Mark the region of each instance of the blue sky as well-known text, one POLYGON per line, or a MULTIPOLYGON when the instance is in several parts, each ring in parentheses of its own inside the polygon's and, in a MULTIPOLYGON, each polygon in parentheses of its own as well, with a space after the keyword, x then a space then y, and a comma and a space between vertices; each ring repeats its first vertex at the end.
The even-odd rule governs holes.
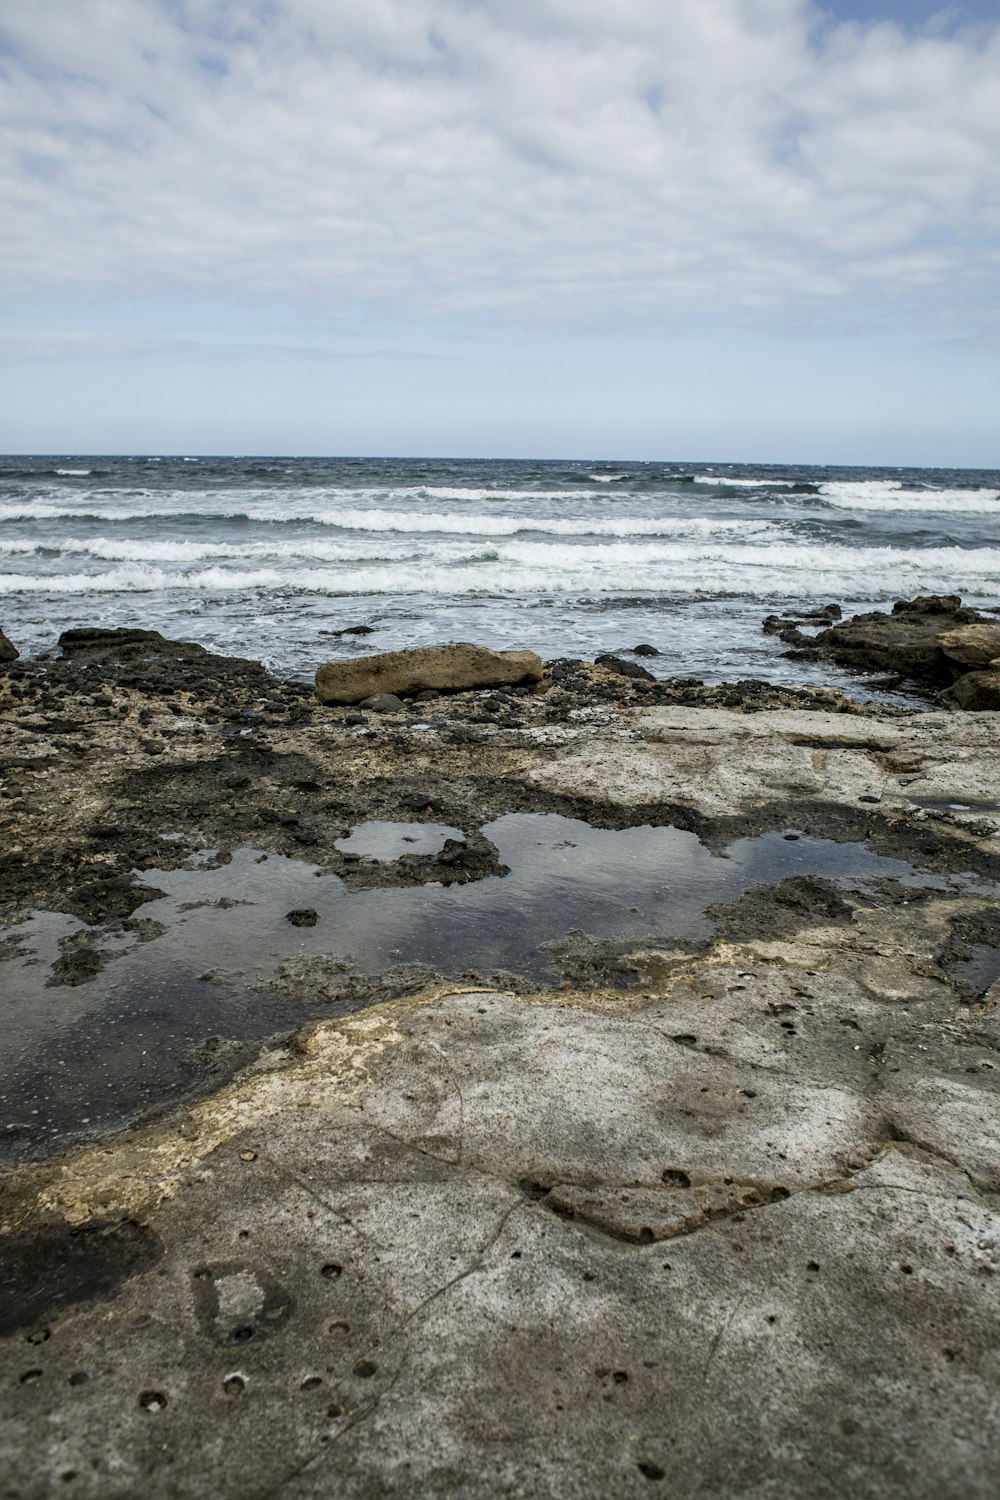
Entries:
POLYGON ((999 466, 1000 17, 997 4, 781 0, 459 0, 7 0, 0 21, 0 183, 6 212, 0 269, 0 449, 7 451, 278 452, 653 457, 999 466))

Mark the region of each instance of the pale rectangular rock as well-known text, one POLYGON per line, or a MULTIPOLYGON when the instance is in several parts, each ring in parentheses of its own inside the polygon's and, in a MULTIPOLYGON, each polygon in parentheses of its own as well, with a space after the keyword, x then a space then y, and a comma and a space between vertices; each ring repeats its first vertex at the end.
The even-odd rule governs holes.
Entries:
POLYGON ((412 694, 427 690, 455 691, 504 686, 541 681, 543 670, 541 659, 532 651, 496 651, 469 643, 446 646, 385 653, 348 661, 324 664, 316 672, 316 693, 322 702, 338 704, 354 704, 381 694, 412 694))

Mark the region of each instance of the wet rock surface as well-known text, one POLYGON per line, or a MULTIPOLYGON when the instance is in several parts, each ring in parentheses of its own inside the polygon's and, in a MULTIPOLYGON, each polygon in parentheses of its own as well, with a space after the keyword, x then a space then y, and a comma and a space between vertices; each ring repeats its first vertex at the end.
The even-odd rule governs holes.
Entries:
POLYGON ((951 689, 948 697, 961 708, 992 711, 1000 706, 997 678, 1000 674, 1000 620, 963 606, 959 595, 919 597, 894 603, 891 613, 875 611, 832 624, 809 637, 798 627, 818 624, 827 612, 823 611, 804 616, 768 616, 763 623, 764 632, 777 634, 793 649, 791 654, 805 660, 826 659, 861 674, 891 674, 886 681, 893 686, 912 681, 939 690, 951 689), (967 680, 967 674, 975 674, 978 681, 967 680))
MULTIPOLYGON (((646 1494, 793 1496, 993 1497, 1000 1430, 995 1304, 1000 1238, 996 892, 1000 858, 996 720, 988 713, 882 711, 823 692, 635 679, 578 661, 551 662, 540 685, 426 699, 384 716, 323 705, 256 665, 140 639, 5 666, 0 676, 5 941, 0 966, 15 962, 29 909, 69 914, 94 938, 64 944, 65 979, 45 993, 61 1006, 88 994, 87 953, 160 937, 138 924, 161 888, 144 871, 236 868, 240 849, 310 861, 359 890, 508 878, 483 825, 510 812, 554 812, 606 829, 668 824, 693 831, 719 856, 746 834, 857 841, 920 872, 848 885, 820 874, 762 883, 713 909, 714 930, 699 942, 608 940, 571 932, 555 953, 565 989, 489 972, 470 947, 466 976, 401 962, 373 976, 345 963, 316 899, 279 906, 283 931, 318 948, 284 960, 268 988, 274 1004, 301 1008, 258 1054, 221 1033, 202 1040, 204 1080, 183 1105, 63 1154, 0 1172, 0 1461, 10 1495, 427 1496, 646 1494), (434 852, 354 860, 336 845, 371 819, 444 825, 462 834, 434 852)), ((236 885, 218 901, 218 922, 242 900, 236 885)))

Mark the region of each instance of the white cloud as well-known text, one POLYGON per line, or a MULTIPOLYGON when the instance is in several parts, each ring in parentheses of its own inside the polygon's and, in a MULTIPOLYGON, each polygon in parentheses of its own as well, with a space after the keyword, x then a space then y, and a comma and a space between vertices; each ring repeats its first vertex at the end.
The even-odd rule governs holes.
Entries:
POLYGON ((209 290, 237 299, 277 295, 329 309, 384 303, 414 315, 495 313, 555 323, 860 318, 896 300, 951 325, 995 280, 1000 201, 1000 29, 909 36, 893 25, 829 27, 805 0, 531 0, 149 0, 6 0, 0 98, 0 188, 5 206, 3 273, 7 292, 209 290))

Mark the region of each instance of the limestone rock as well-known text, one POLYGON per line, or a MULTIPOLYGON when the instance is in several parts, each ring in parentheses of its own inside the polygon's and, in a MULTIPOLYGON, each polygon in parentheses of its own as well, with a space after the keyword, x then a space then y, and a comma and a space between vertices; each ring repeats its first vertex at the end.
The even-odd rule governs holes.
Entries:
MULTIPOLYGON (((895 603, 891 614, 876 612, 855 616, 820 632, 809 644, 814 653, 855 671, 884 673, 888 671, 943 687, 950 685, 969 665, 944 648, 945 639, 966 639, 966 632, 993 632, 997 627, 971 609, 963 608, 958 596, 928 596, 895 603)), ((994 645, 991 656, 999 654, 994 645)))
POLYGON ((531 651, 498 652, 468 643, 387 653, 349 661, 328 663, 317 669, 316 692, 322 702, 352 705, 383 694, 415 694, 429 689, 457 691, 541 681, 543 674, 541 659, 531 651))
POLYGON ((988 667, 1000 657, 1000 623, 992 624, 979 623, 963 625, 942 634, 939 640, 941 649, 949 660, 959 664, 964 670, 979 671, 988 667))
POLYGON ((20 654, 18 650, 1 629, 0 632, 0 661, 11 661, 18 658, 20 654))
POLYGON ((948 695, 960 708, 973 711, 1000 711, 1000 669, 996 670, 968 672, 955 683, 948 695))

